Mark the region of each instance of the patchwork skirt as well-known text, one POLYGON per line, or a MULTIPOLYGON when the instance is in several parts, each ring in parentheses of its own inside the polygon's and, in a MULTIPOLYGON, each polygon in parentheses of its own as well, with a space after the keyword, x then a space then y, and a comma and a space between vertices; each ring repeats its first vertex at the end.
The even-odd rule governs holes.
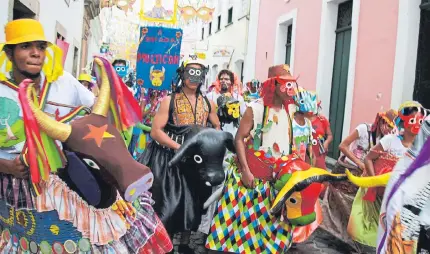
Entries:
POLYGON ((216 214, 212 222, 210 232, 207 239, 206 248, 217 251, 236 253, 286 253, 292 242, 292 235, 291 233, 293 229, 291 225, 280 220, 280 218, 272 216, 269 212, 275 192, 268 182, 259 181, 253 189, 246 188, 241 181, 240 174, 236 166, 234 166, 228 170, 228 177, 225 183, 222 196, 218 202, 216 214))

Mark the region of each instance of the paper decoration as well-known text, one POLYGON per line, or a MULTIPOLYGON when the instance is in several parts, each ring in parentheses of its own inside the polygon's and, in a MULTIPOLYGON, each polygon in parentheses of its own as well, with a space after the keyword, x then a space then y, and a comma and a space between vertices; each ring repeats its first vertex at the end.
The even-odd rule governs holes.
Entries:
POLYGON ((183 20, 187 23, 191 20, 195 19, 199 19, 206 23, 212 20, 212 17, 215 9, 214 8, 210 8, 206 6, 203 6, 197 9, 192 6, 185 6, 179 8, 180 14, 183 20))
POLYGON ((69 47, 69 43, 66 42, 62 40, 58 39, 57 39, 56 43, 57 45, 63 52, 62 64, 63 66, 65 65, 65 61, 67 56, 69 47))
POLYGON ((171 87, 171 83, 176 75, 176 71, 179 66, 182 37, 182 30, 162 27, 141 27, 141 38, 138 50, 136 67, 137 71, 137 83, 143 83, 145 88, 150 88, 158 90, 169 90, 171 87))
POLYGON ((178 5, 177 0, 141 0, 141 7, 140 16, 141 20, 158 23, 172 24, 176 24, 177 20, 178 5))
POLYGON ((229 57, 233 54, 232 53, 233 50, 229 48, 225 47, 219 47, 215 49, 214 50, 213 57, 229 57))

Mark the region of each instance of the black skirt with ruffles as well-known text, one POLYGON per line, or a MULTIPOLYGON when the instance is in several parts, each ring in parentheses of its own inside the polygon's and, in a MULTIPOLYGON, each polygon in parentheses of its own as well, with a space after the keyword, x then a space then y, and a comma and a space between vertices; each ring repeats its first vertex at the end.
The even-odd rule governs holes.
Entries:
MULTIPOLYGON (((183 165, 177 165, 172 167, 168 167, 168 163, 175 156, 175 151, 159 144, 154 139, 148 146, 138 161, 151 169, 154 176, 154 181, 151 191, 153 196, 152 197, 155 202, 154 209, 160 218, 170 236, 172 236, 176 233, 190 230, 196 231, 201 222, 201 218, 204 213, 203 204, 211 194, 211 189, 204 185, 199 178, 199 174, 194 170, 183 165)), ((170 138, 180 144, 184 143, 184 138, 186 134, 193 126, 175 126, 168 123, 165 128, 165 131, 170 138)))

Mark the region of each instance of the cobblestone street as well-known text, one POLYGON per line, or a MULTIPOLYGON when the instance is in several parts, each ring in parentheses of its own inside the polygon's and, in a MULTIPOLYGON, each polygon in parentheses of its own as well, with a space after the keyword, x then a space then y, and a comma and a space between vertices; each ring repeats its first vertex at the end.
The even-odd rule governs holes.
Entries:
MULTIPOLYGON (((333 236, 321 229, 317 229, 317 230, 311 237, 307 242, 298 245, 292 248, 288 252, 288 254, 322 254, 320 253, 329 254, 349 254, 355 252, 346 245, 341 242, 336 240, 333 236)), ((205 235, 201 233, 193 233, 191 237, 191 241, 190 246, 196 254, 205 254, 210 252, 204 247, 205 235)), ((174 239, 174 244, 178 243, 176 239, 174 239)))

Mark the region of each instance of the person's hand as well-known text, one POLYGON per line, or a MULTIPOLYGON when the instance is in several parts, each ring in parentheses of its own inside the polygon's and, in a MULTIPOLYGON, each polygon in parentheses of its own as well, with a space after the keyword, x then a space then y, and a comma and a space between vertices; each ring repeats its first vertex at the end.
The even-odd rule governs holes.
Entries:
POLYGON ((254 186, 254 177, 252 173, 248 170, 244 171, 242 171, 241 178, 242 181, 244 185, 248 188, 253 188, 254 186))
POLYGON ((365 168, 366 168, 364 163, 362 162, 361 161, 358 165, 358 167, 362 170, 363 174, 365 172, 365 168))
POLYGON ((8 166, 8 174, 10 174, 18 178, 20 178, 27 179, 29 175, 29 171, 25 166, 18 155, 14 160, 10 161, 9 165, 8 166))
POLYGON ((328 154, 329 147, 330 146, 326 143, 323 144, 323 146, 326 154, 327 152, 328 154))

